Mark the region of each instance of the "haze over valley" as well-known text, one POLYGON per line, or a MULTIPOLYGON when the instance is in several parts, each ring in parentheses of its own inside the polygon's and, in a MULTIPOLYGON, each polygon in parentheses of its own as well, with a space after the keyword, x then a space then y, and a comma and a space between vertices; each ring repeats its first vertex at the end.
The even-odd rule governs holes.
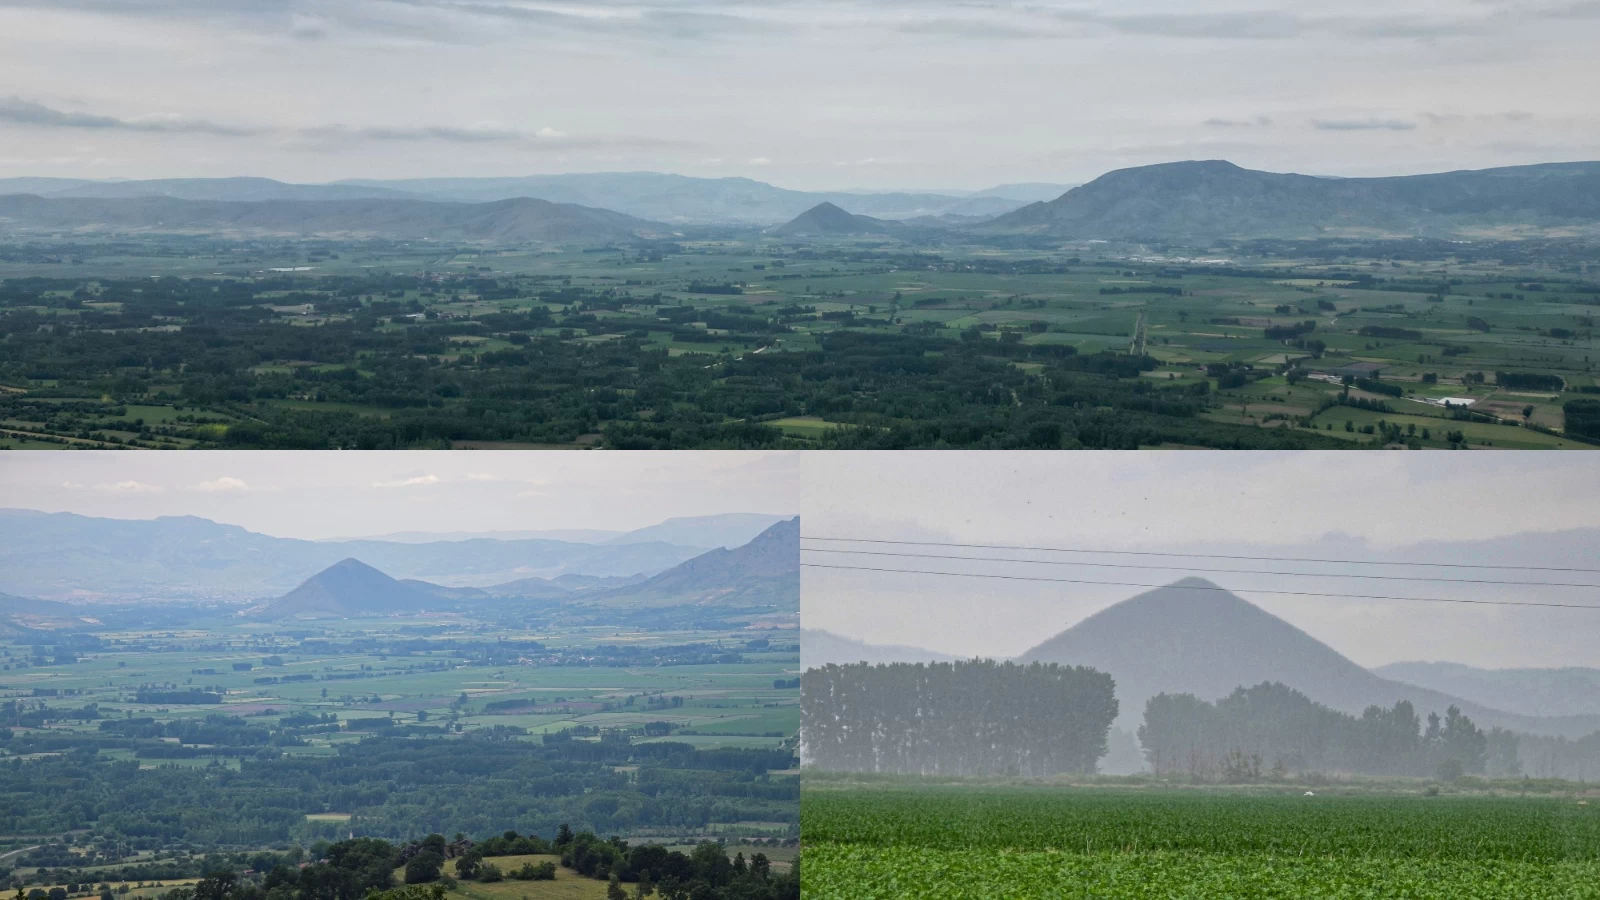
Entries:
MULTIPOLYGON (((805 461, 809 476, 839 484, 805 508, 802 662, 823 690, 849 692, 860 663, 883 667, 886 679, 926 677, 930 692, 946 666, 975 658, 1109 676, 1114 701, 1100 770, 1116 774, 1218 764, 1238 735, 1256 735, 1244 752, 1316 770, 1354 773, 1425 772, 1432 763, 1360 756, 1340 733, 1395 722, 1462 716, 1510 749, 1489 771, 1575 778, 1600 759, 1590 752, 1600 734, 1600 659, 1591 643, 1594 512, 1538 502, 1520 522, 1501 459, 1452 457, 1449 465, 1425 468, 1408 456, 1369 465, 1319 453, 1181 461, 1126 454, 1097 455, 1065 470, 1029 454, 970 470, 961 454, 900 454, 892 481, 870 459, 805 461), (1457 511, 1456 528, 1427 526, 1428 541, 1412 537, 1440 503, 1457 511), (1338 473, 1327 484, 1304 480, 1314 472, 1338 473), (1403 506, 1386 503, 1402 485, 1403 506)), ((1540 468, 1547 485, 1567 483, 1576 505, 1594 494, 1575 467, 1540 468)), ((860 749, 840 734, 838 765, 860 749)))

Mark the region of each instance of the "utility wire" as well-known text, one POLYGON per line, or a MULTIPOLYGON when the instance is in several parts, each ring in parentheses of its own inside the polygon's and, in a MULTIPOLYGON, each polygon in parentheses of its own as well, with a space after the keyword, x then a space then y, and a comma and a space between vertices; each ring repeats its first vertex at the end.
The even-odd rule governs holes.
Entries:
POLYGON ((1600 611, 1600 606, 1594 605, 1532 601, 1506 601, 1427 597, 1405 597, 1319 592, 1257 589, 1252 588, 1233 591, 1217 586, 1155 584, 1112 581, 1093 581, 1035 576, 971 573, 836 565, 802 562, 800 566, 808 568, 971 578, 981 578, 1022 581, 1151 588, 1173 587, 1186 590, 1208 590, 1235 593, 1259 593, 1288 596, 1467 604, 1474 605, 1538 607, 1580 609, 1600 611))
POLYGON ((1600 588, 1598 583, 1566 583, 1458 578, 1442 578, 1426 576, 1407 576, 1343 573, 1320 573, 1217 568, 1200 569, 1184 566, 1169 566, 1133 563, 1102 563, 1073 560, 1048 560, 995 557, 821 548, 801 548, 806 552, 922 559, 942 559, 967 561, 1017 563, 1027 564, 1189 572, 1194 573, 1218 573, 1327 578, 1354 578, 1389 581, 1427 581, 1440 583, 1583 588, 1600 588))
POLYGON ((1381 566, 1402 566, 1561 572, 1575 572, 1600 574, 1600 568, 1475 564, 1409 561, 1396 562, 1317 558, 1283 557, 1117 550, 927 541, 910 541, 841 537, 803 536, 801 540, 910 546, 945 547, 963 549, 991 549, 1105 555, 1164 557, 1175 558, 1201 558, 1246 561, 1323 563, 1334 564, 1381 566))

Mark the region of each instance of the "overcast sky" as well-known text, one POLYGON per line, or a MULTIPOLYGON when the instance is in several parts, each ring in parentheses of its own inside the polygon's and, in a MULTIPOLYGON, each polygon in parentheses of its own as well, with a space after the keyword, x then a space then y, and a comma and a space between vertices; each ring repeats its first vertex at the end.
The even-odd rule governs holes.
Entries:
MULTIPOLYGON (((1133 551, 1196 552, 1344 560, 1395 560, 1600 568, 1600 530, 1573 536, 1571 529, 1600 529, 1600 483, 1593 458, 1586 454, 1267 452, 1009 453, 1007 452, 809 453, 800 462, 807 489, 802 510, 803 535, 1133 551)), ((1600 665, 1600 588, 1562 588, 1337 578, 1340 573, 1600 583, 1600 574, 1356 566, 902 547, 806 540, 804 563, 993 573, 1125 584, 1100 586, 805 568, 801 609, 805 625, 876 643, 910 644, 953 654, 1016 655, 1100 609, 1141 592, 1137 584, 1161 585, 1197 572, 1289 621, 1366 666, 1402 660, 1446 660, 1486 666, 1600 665), (1375 596, 1486 599, 1588 604, 1598 609, 1523 608, 1274 595, 1270 589, 1375 596), (1006 564, 846 555, 818 551, 825 548, 1099 562, 1110 566, 1006 564), (1199 572, 1208 568, 1302 572, 1305 576, 1199 572)))
POLYGON ((131 453, 110 451, 75 453, 7 453, 0 456, 0 506, 120 518, 149 518, 161 515, 195 515, 273 535, 308 539, 389 534, 402 531, 467 532, 567 529, 633 530, 675 517, 747 512, 794 515, 800 504, 795 453, 653 452, 260 452, 131 453))
POLYGON ((259 175, 291 180, 649 169, 710 176, 745 175, 792 187, 976 188, 1012 180, 1083 181, 1116 167, 1190 158, 1226 158, 1250 167, 1342 175, 1398 173, 1600 157, 1600 2, 1588 0, 1244 0, 977 0, 93 0, 0 0, 0 175, 127 177, 259 175))

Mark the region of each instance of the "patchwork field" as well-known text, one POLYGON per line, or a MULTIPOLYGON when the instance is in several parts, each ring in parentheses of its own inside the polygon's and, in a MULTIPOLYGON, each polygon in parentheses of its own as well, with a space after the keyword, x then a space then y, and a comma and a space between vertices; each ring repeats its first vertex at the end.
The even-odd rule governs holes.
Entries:
POLYGON ((0 262, 0 336, 0 410, 0 446, 269 447, 1103 446, 1412 447, 1581 448, 1600 438, 1568 404, 1600 398, 1594 318, 1600 306, 1600 260, 1588 244, 1569 242, 1288 242, 1237 246, 1199 256, 1104 244, 1003 247, 868 240, 810 243, 747 233, 602 252, 457 247, 422 256, 403 244, 286 242, 238 248, 222 243, 146 237, 143 258, 114 242, 74 248, 83 261, 71 274, 21 258, 0 262), (1356 399, 1382 415, 1342 430, 1356 399), (199 345, 184 329, 218 329, 218 338, 199 345), (1120 410, 1114 429, 1094 414, 1120 410), (1339 383, 1350 374, 1382 385, 1339 383), (1455 410, 1426 402, 1456 398, 1455 410))

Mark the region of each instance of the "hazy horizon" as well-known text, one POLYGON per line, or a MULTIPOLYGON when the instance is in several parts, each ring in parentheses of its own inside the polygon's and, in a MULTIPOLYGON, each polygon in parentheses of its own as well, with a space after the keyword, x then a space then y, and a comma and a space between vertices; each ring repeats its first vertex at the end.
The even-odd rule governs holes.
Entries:
POLYGON ((0 506, 121 519, 148 519, 166 515, 194 515, 276 537, 325 540, 416 531, 636 530, 672 518, 733 513, 795 514, 800 505, 796 455, 785 451, 736 454, 702 450, 663 454, 647 451, 529 453, 514 451, 435 452, 247 451, 165 454, 86 451, 81 453, 13 453, 0 466, 0 506))
POLYGON ((1081 182, 1123 166, 1188 158, 1227 158, 1246 167, 1334 175, 1401 174, 1600 157, 1600 120, 1585 89, 1600 69, 1589 49, 1600 30, 1600 6, 1559 2, 1364 1, 1329 13, 1278 0, 1195 8, 1168 0, 969 4, 935 0, 866 4, 844 0, 732 3, 721 0, 618 0, 578 7, 525 0, 473 3, 450 0, 206 3, 189 0, 8 0, 0 3, 0 176, 207 177, 248 174, 299 182, 448 175, 650 170, 717 177, 741 175, 800 189, 976 189, 1010 182, 1081 182))
POLYGON ((890 460, 868 454, 813 454, 801 459, 804 479, 833 486, 805 496, 803 562, 1084 580, 1079 584, 805 568, 802 589, 805 627, 875 644, 899 644, 960 656, 1014 657, 1105 608, 1155 587, 1192 575, 1204 577, 1294 625, 1364 666, 1415 660, 1451 661, 1491 668, 1600 664, 1593 638, 1600 611, 1275 595, 1276 590, 1403 597, 1441 597, 1594 604, 1595 589, 1393 581, 1337 577, 1355 573, 1517 581, 1595 582, 1600 578, 1583 573, 1448 570, 1247 561, 830 543, 814 538, 839 537, 1101 550, 1386 561, 1398 560, 1593 568, 1592 539, 1558 541, 1549 535, 1600 527, 1592 465, 1583 457, 1514 456, 1501 452, 1431 456, 1397 453, 1362 455, 1309 451, 1199 454, 1082 452, 1065 461, 1050 453, 896 452, 890 460), (1078 565, 996 564, 969 560, 833 555, 816 550, 826 546, 923 554, 1076 560, 1078 565), (1266 571, 1301 571, 1306 577, 1273 576, 1266 571), (1484 552, 1516 554, 1515 560, 1483 557, 1484 552))
MULTIPOLYGON (((1074 186, 1091 181, 1112 169, 1071 182, 1047 180, 999 181, 959 187, 948 185, 916 185, 887 187, 871 184, 842 184, 800 187, 755 175, 712 175, 673 170, 632 169, 628 170, 581 170, 515 173, 498 176, 449 172, 389 179, 352 176, 320 181, 298 181, 245 172, 204 175, 171 174, 134 177, 62 176, 50 175, 40 176, 33 173, 0 174, 0 178, 56 178, 108 184, 147 181, 194 179, 207 180, 266 179, 288 184, 319 186, 335 186, 356 182, 379 181, 396 184, 396 190, 405 190, 399 183, 412 180, 469 180, 487 178, 646 175, 714 179, 745 179, 780 189, 817 193, 848 193, 868 195, 884 193, 942 194, 954 196, 974 194, 993 189, 1028 184, 1060 184, 1064 192, 1074 186)), ((1283 171, 1279 174, 1295 174, 1326 178, 1363 177, 1390 177, 1546 164, 1600 162, 1600 149, 1594 158, 1548 159, 1529 162, 1466 168, 1380 171, 1366 172, 1359 176, 1317 171, 1283 171)), ((1194 157, 1155 160, 1137 165, 1156 165, 1213 160, 1194 157)), ((1233 163, 1247 169, 1253 168, 1219 156, 1220 161, 1233 163)))

